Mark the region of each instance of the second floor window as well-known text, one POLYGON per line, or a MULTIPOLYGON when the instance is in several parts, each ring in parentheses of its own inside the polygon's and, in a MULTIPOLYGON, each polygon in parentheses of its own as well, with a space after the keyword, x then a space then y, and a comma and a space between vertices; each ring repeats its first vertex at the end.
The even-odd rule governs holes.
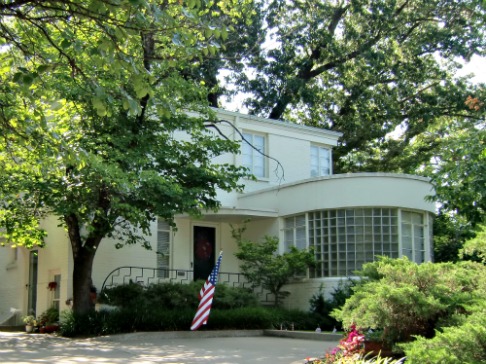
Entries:
POLYGON ((244 132, 243 137, 247 140, 242 142, 242 165, 248 168, 253 175, 257 177, 266 177, 266 173, 265 158, 263 154, 267 153, 266 152, 266 139, 264 135, 259 134, 255 134, 244 132))
POLYGON ((312 145, 310 150, 311 154, 311 177, 328 176, 331 174, 331 162, 330 157, 331 153, 329 148, 313 145, 312 145))

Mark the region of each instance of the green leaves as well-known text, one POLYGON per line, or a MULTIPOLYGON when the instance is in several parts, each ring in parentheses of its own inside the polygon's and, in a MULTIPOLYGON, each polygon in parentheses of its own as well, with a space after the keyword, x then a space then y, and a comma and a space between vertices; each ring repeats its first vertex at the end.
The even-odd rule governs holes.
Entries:
POLYGON ((282 254, 278 254, 278 238, 266 236, 262 242, 255 242, 242 239, 242 235, 246 229, 246 225, 238 229, 233 229, 232 233, 238 244, 238 252, 234 254, 241 262, 240 267, 243 273, 252 285, 257 286, 261 286, 273 294, 275 298, 275 304, 277 307, 288 293, 282 291, 283 286, 288 283, 294 276, 299 275, 306 274, 308 268, 313 265, 315 260, 313 252, 302 250, 292 247, 290 251, 282 254))
POLYGON ((38 226, 43 216, 55 216, 68 232, 74 259, 74 309, 79 312, 88 311, 90 304, 85 293, 91 280, 91 262, 103 237, 118 239, 118 245, 137 244, 150 248, 147 238, 153 220, 160 217, 172 223, 177 213, 200 214, 202 210, 216 210, 219 206, 217 190, 231 191, 242 187, 239 181, 248 175, 245 170, 230 165, 213 163, 214 158, 237 150, 237 144, 205 131, 203 119, 214 119, 207 107, 207 90, 201 83, 193 81, 184 70, 195 65, 205 50, 215 55, 218 48, 215 38, 221 37, 217 16, 233 12, 233 0, 220 1, 217 5, 202 3, 198 0, 161 2, 154 0, 89 0, 70 3, 56 0, 36 3, 12 2, 0 7, 0 127, 2 134, 0 146, 0 231, 7 243, 28 246, 42 245, 45 234, 38 226), (211 29, 211 39, 205 37, 205 29, 211 29), (187 112, 192 112, 199 117, 188 117, 187 112))
POLYGON ((400 342, 407 342, 415 335, 430 336, 433 330, 440 330, 450 325, 455 325, 468 320, 469 315, 474 316, 478 310, 483 310, 486 296, 485 285, 485 266, 476 263, 466 262, 456 264, 448 263, 437 264, 431 263, 426 263, 418 265, 409 261, 405 258, 399 259, 382 258, 379 262, 365 264, 363 271, 364 281, 354 287, 354 294, 349 298, 341 309, 333 312, 332 316, 342 321, 344 326, 348 326, 354 323, 359 327, 369 327, 383 329, 385 339, 390 345, 400 342))

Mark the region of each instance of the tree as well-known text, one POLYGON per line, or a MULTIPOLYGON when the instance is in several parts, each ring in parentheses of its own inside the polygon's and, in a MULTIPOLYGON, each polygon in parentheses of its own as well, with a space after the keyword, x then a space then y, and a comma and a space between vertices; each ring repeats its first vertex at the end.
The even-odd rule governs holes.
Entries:
POLYGON ((274 295, 274 302, 275 306, 279 306, 283 300, 290 293, 282 291, 283 286, 289 283, 292 278, 300 274, 305 274, 308 268, 314 264, 315 258, 312 251, 300 250, 295 247, 291 247, 290 250, 281 254, 277 254, 279 242, 277 237, 265 236, 262 242, 255 242, 243 239, 242 235, 246 229, 246 225, 241 228, 232 230, 232 234, 238 245, 238 252, 234 255, 242 262, 240 268, 243 274, 254 287, 260 286, 267 290, 274 295))
POLYGON ((481 262, 486 265, 486 227, 483 222, 477 228, 477 235, 473 238, 466 241, 462 248, 460 252, 460 257, 469 256, 474 256, 478 257, 481 262))
MULTIPOLYGON (((0 41, 0 124, 3 132, 0 147, 0 217, 1 235, 6 243, 30 248, 44 245, 45 233, 38 224, 48 214, 57 216, 68 232, 74 260, 73 283, 73 310, 82 314, 91 308, 89 293, 93 260, 100 243, 107 237, 118 239, 117 248, 127 244, 138 244, 151 248, 146 238, 152 221, 159 217, 173 223, 174 215, 180 213, 198 214, 204 209, 218 209, 217 188, 227 191, 242 188, 238 181, 247 171, 231 165, 217 165, 212 162, 213 158, 226 152, 237 153, 239 144, 217 135, 217 121, 207 106, 207 89, 185 77, 180 70, 193 64, 195 56, 217 47, 210 42, 224 31, 201 18, 210 8, 199 1, 109 1, 93 0, 76 2, 54 1, 17 1, 0 3, 0 41), (187 110, 198 113, 198 117, 188 116, 187 110), (185 138, 176 138, 176 133, 183 133, 185 138)), ((238 16, 238 4, 223 0, 210 10, 214 19, 219 13, 229 17, 238 16)))
POLYGON ((432 177, 436 191, 436 200, 440 201, 441 207, 445 210, 451 211, 464 218, 474 226, 483 220, 486 208, 486 132, 484 118, 484 105, 480 99, 470 97, 465 101, 469 108, 478 115, 479 121, 467 120, 462 123, 451 124, 447 133, 443 133, 441 142, 437 152, 438 158, 424 171, 432 177))
POLYGON ((475 236, 475 229, 465 218, 441 209, 435 218, 433 224, 433 262, 456 262, 460 260, 460 250, 462 249, 465 242, 475 236))
POLYGON ((467 60, 474 54, 484 55, 485 48, 484 3, 477 0, 407 0, 399 1, 381 0, 323 1, 319 0, 293 1, 273 0, 266 3, 265 21, 268 39, 260 56, 247 61, 248 73, 235 75, 235 82, 248 94, 247 105, 252 113, 275 119, 285 119, 343 132, 342 142, 333 152, 336 172, 375 171, 415 172, 417 167, 429 162, 438 139, 429 133, 436 125, 452 118, 462 119, 474 115, 463 103, 468 95, 476 96, 482 89, 468 83, 466 79, 454 77, 460 59, 467 60), (409 146, 420 136, 424 136, 418 155, 409 146), (400 132, 398 137, 390 137, 392 132, 400 132))

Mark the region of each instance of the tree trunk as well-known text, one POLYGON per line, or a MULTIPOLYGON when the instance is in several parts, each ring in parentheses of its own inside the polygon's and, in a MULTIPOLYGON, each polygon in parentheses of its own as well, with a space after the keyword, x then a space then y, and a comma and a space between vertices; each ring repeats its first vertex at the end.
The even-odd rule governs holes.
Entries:
POLYGON ((95 302, 93 301, 91 296, 92 280, 92 269, 95 253, 95 251, 92 252, 85 248, 81 248, 77 256, 74 257, 73 278, 73 311, 82 314, 93 310, 95 302))
POLYGON ((102 237, 94 236, 89 237, 83 244, 80 232, 80 226, 77 217, 73 214, 65 216, 65 219, 72 248, 73 258, 73 311, 82 314, 94 309, 94 302, 91 297, 92 279, 92 271, 94 259, 97 249, 102 237))

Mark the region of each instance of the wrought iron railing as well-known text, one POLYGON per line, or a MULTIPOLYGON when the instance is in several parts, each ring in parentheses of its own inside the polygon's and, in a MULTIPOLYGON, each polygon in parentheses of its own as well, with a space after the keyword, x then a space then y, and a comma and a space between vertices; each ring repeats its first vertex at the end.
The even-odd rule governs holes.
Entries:
MULTIPOLYGON (((124 284, 135 283, 145 286, 161 283, 176 283, 183 284, 193 282, 193 270, 179 269, 171 269, 147 267, 127 266, 123 266, 115 269, 108 274, 102 285, 101 290, 124 284)), ((218 284, 222 283, 233 287, 252 288, 250 284, 243 274, 239 273, 223 272, 219 272, 218 279, 218 284)), ((259 298, 262 303, 267 304, 271 304, 274 300, 272 294, 260 287, 257 287, 252 289, 259 298)))

